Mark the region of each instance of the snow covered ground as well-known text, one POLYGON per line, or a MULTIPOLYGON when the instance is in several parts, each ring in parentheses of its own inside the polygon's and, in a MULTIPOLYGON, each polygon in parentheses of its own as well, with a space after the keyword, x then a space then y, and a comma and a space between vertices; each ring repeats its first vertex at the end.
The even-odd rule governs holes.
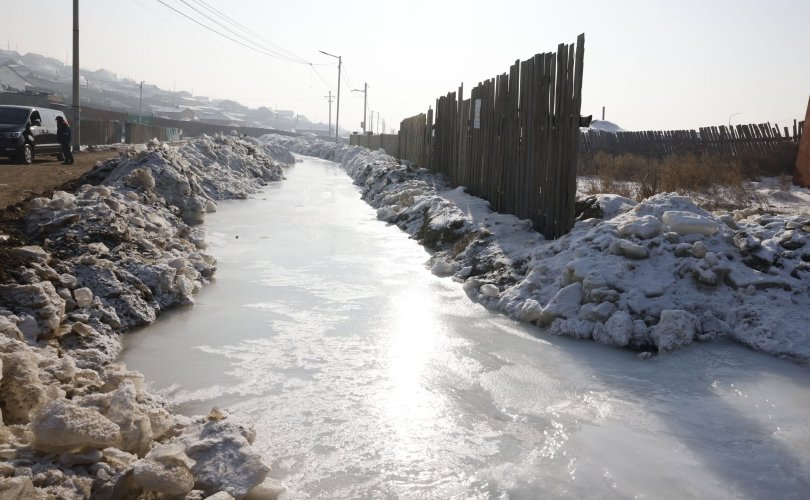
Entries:
POLYGON ((790 177, 783 179, 776 177, 763 178, 756 182, 751 182, 749 185, 754 192, 758 200, 766 209, 776 211, 780 213, 795 214, 802 215, 806 217, 810 217, 810 189, 793 185, 790 177))
MULTIPOLYGON (((810 360, 810 223, 806 211, 759 215, 752 212, 708 213, 686 197, 663 193, 639 203, 613 195, 595 195, 590 212, 601 215, 579 221, 569 234, 555 241, 547 241, 515 216, 492 213, 486 201, 467 195, 462 187, 450 188, 441 178, 424 169, 403 165, 383 152, 336 145, 311 137, 293 138, 270 135, 261 139, 268 145, 282 145, 294 151, 339 162, 362 188, 364 199, 378 209, 378 217, 402 228, 435 252, 430 263, 434 272, 460 281, 470 297, 515 319, 547 327, 549 332, 634 349, 647 356, 722 337, 732 338, 754 349, 805 362, 810 360)), ((770 198, 788 198, 772 187, 761 187, 770 198)), ((801 202, 806 193, 790 194, 801 202)))
MULTIPOLYGON (((147 498, 199 498, 220 492, 242 499, 250 490, 264 498, 275 498, 281 488, 266 477, 269 468, 251 445, 255 437, 251 421, 216 410, 207 415, 190 418, 169 413, 163 402, 143 389, 143 376, 114 361, 120 350, 119 333, 154 322, 158 313, 170 307, 193 303, 193 298, 215 271, 215 258, 205 253, 204 232, 199 225, 220 199, 245 197, 284 175, 280 164, 260 149, 256 140, 222 135, 200 138, 177 148, 155 142, 98 165, 81 179, 82 185, 74 194, 62 191, 28 201, 19 229, 9 224, 10 234, 1 235, 5 279, 0 290, 0 498, 65 498, 147 498)), ((292 156, 280 150, 281 161, 292 156)))

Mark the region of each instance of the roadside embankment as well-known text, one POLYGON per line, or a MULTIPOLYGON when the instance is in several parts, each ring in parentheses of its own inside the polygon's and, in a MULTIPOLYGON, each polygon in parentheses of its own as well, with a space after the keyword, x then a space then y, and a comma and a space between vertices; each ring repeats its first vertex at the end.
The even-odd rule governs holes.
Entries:
POLYGON ((282 163, 293 158, 281 148, 265 148, 255 140, 236 136, 202 137, 177 148, 154 142, 143 151, 134 150, 101 164, 82 177, 75 192, 56 191, 49 198, 33 198, 4 212, 0 229, 0 365, 2 369, 0 381, 0 498, 207 498, 275 498, 284 488, 267 476, 269 468, 251 445, 256 436, 251 421, 215 408, 209 415, 190 418, 172 414, 162 401, 143 390, 143 376, 115 362, 121 348, 119 334, 149 324, 166 308, 193 303, 193 297, 215 273, 216 260, 205 252, 204 216, 216 210, 216 200, 247 197, 269 182, 283 179, 282 163))

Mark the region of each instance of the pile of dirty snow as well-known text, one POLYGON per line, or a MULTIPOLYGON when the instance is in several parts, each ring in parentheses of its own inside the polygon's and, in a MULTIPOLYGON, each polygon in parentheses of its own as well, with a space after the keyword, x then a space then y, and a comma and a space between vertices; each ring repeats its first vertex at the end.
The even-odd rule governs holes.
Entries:
POLYGON ((208 416, 190 418, 170 414, 162 401, 143 390, 143 376, 114 361, 120 352, 119 333, 151 323, 165 308, 193 303, 193 297, 215 272, 215 258, 205 253, 204 231, 197 224, 216 207, 216 200, 247 196, 268 182, 282 178, 282 168, 256 140, 222 135, 201 138, 178 148, 155 142, 99 165, 80 180, 84 184, 73 193, 57 191, 51 197, 29 200, 22 225, 1 238, 0 253, 9 280, 0 285, 0 417, 0 498, 180 498, 200 498, 219 493, 218 498, 244 498, 249 492, 273 499, 282 488, 267 476, 269 468, 251 445, 256 436, 251 422, 215 409, 208 416))
POLYGON ((362 197, 378 210, 378 218, 397 225, 434 251, 429 264, 435 273, 459 280, 471 298, 522 321, 538 324, 552 334, 570 336, 651 353, 670 351, 698 342, 726 336, 765 353, 810 361, 810 249, 810 219, 801 215, 756 215, 753 210, 711 214, 684 197, 673 194, 657 195, 640 203, 613 195, 599 195, 581 202, 590 218, 579 221, 568 235, 551 242, 532 230, 530 222, 490 211, 487 201, 467 195, 462 187, 450 188, 442 178, 424 169, 400 164, 382 151, 331 144, 312 137, 293 138, 265 135, 262 140, 298 152, 339 162, 362 189, 362 197))

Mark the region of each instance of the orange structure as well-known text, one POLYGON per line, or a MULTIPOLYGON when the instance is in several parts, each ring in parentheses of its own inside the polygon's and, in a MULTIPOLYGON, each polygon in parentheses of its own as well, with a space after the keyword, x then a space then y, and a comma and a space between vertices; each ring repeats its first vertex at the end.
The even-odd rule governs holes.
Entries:
POLYGON ((806 129, 810 124, 810 101, 809 99, 805 120, 805 124, 800 143, 793 180, 794 184, 802 187, 806 187, 810 188, 810 132, 806 129))

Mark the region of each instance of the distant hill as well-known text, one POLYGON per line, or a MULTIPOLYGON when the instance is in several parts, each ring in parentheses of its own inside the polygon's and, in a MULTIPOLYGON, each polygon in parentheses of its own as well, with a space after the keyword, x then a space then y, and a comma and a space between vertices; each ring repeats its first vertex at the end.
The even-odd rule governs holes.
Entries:
MULTIPOLYGON (((178 117, 182 115, 185 119, 222 125, 247 126, 317 132, 330 130, 327 123, 311 123, 307 117, 290 110, 273 110, 266 107, 254 109, 229 99, 211 99, 205 96, 194 96, 186 91, 165 90, 153 84, 144 83, 142 89, 137 79, 121 78, 115 73, 106 69, 90 70, 82 68, 80 73, 81 97, 85 106, 108 110, 128 112, 133 115, 152 117, 178 117)), ((57 59, 30 52, 22 56, 16 51, 0 49, 0 94, 16 94, 21 92, 42 93, 57 96, 52 102, 70 103, 72 98, 72 67, 64 64, 57 59)), ((0 103, 7 103, 4 99, 0 98, 0 103)))

